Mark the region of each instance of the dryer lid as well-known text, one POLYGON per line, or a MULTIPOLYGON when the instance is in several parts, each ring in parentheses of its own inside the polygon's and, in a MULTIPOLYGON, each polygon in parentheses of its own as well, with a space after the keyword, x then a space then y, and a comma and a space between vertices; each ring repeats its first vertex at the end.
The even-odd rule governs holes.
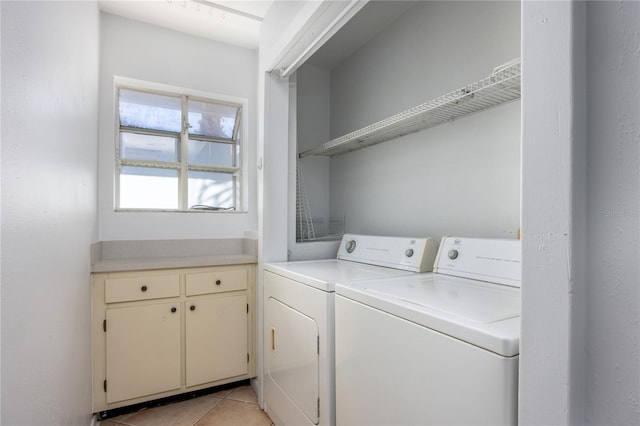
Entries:
POLYGON ((326 292, 333 292, 335 287, 335 282, 349 282, 357 280, 366 280, 403 275, 407 275, 412 273, 407 271, 372 265, 353 262, 344 261, 336 259, 326 259, 326 260, 268 263, 264 265, 265 270, 272 272, 290 279, 326 292))

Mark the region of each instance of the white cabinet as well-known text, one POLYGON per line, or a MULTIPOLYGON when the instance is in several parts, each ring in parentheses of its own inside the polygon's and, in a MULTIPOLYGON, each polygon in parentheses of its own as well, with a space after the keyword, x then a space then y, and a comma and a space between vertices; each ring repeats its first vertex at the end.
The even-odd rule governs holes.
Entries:
POLYGON ((109 329, 106 333, 106 380, 108 384, 107 402, 112 403, 180 388, 181 383, 180 364, 180 314, 176 302, 111 309, 106 310, 106 323, 109 329))
POLYGON ((188 387, 223 379, 247 374, 248 370, 246 328, 247 330, 247 299, 245 294, 226 297, 213 297, 188 301, 186 316, 186 383, 188 387))
POLYGON ((250 378, 255 376, 254 334, 255 264, 94 274, 92 278, 93 292, 93 411, 97 412, 250 378))

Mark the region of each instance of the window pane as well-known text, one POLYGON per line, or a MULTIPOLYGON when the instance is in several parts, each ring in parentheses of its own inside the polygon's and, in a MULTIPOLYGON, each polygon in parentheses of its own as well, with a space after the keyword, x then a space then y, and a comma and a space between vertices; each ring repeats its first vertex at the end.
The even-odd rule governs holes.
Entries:
POLYGON ((178 140, 177 138, 121 132, 120 135, 120 154, 121 158, 142 160, 159 161, 175 162, 179 161, 178 150, 178 140))
POLYGON ((210 142, 194 140, 189 140, 188 145, 188 160, 189 164, 195 164, 213 166, 233 167, 233 150, 234 144, 210 142))
POLYGON ((122 167, 120 174, 120 208, 174 209, 178 208, 178 170, 138 167, 122 167))
POLYGON ((217 138, 232 139, 235 126, 238 107, 226 105, 210 103, 206 102, 189 100, 189 107, 188 119, 191 126, 189 130, 190 134, 202 135, 217 138))
POLYGON ((181 98, 136 91, 125 89, 119 89, 119 105, 120 125, 145 129, 152 129, 176 132, 181 133, 181 98))
POLYGON ((234 206, 234 188, 235 180, 231 174, 191 171, 190 170, 188 188, 189 193, 188 200, 190 209, 196 206, 205 206, 213 208, 229 208, 234 206))

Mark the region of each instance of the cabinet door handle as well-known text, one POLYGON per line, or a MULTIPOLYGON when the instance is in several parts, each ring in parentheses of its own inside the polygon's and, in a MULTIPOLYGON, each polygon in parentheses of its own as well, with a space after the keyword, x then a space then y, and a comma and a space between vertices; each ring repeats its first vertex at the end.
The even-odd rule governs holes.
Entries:
POLYGON ((172 307, 171 310, 172 313, 174 313, 178 310, 177 309, 176 307, 172 307))
POLYGON ((217 285, 221 285, 221 280, 217 279, 219 280, 216 280, 215 284, 217 285))
POLYGON ((146 292, 148 288, 146 284, 143 284, 141 287, 141 291, 144 292, 146 292))
POLYGON ((195 305, 191 305, 190 308, 191 311, 193 311, 197 308, 196 307, 195 305))

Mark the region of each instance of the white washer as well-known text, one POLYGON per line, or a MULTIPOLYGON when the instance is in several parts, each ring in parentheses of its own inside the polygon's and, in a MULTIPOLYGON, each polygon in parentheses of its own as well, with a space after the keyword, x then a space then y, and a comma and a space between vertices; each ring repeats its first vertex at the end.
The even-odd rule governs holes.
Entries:
POLYGON ((520 301, 521 253, 519 240, 496 240, 446 237, 442 240, 433 273, 336 284, 335 316, 336 320, 336 375, 337 425, 517 425, 518 362, 520 331, 520 301))
POLYGON ((274 263, 264 264, 265 358, 265 409, 276 425, 335 425, 335 382, 334 325, 334 289, 336 281, 347 282, 405 275, 414 275, 418 272, 431 271, 437 251, 437 242, 431 238, 380 237, 346 234, 341 242, 336 259, 274 263))

